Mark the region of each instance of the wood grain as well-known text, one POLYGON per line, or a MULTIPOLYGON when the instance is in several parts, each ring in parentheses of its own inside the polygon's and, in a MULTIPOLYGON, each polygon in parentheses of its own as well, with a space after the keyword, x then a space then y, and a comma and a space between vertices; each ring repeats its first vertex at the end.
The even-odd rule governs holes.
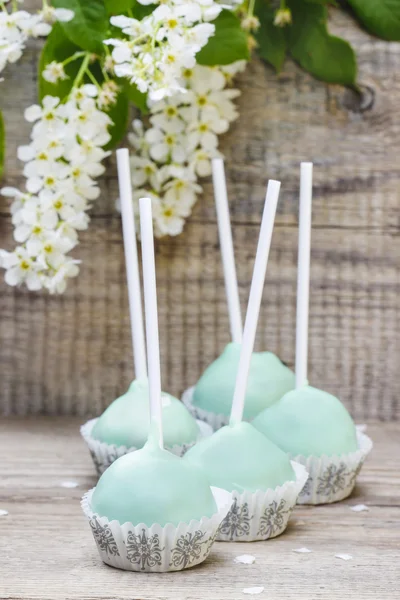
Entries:
POLYGON ((362 470, 352 497, 338 504, 315 507, 297 507, 286 532, 274 540, 252 543, 216 543, 208 560, 198 568, 173 574, 135 574, 116 570, 106 566, 100 561, 90 530, 81 512, 79 501, 82 494, 95 484, 94 469, 86 449, 78 433, 79 419, 65 417, 57 418, 42 417, 27 419, 4 419, 0 426, 0 508, 8 510, 8 516, 0 518, 0 600, 199 600, 207 597, 211 600, 236 600, 244 597, 243 588, 260 585, 266 587, 260 598, 272 600, 308 600, 313 599, 340 600, 344 598, 380 600, 397 598, 400 581, 398 567, 400 556, 400 515, 398 459, 400 424, 370 423, 368 433, 374 441, 374 449, 362 470), (254 555, 257 561, 252 565, 233 565, 234 557, 245 553, 254 555), (368 504, 369 512, 355 513, 348 507, 361 503, 368 504), (59 484, 67 480, 78 481, 79 488, 65 490, 59 484), (338 553, 352 554, 353 559, 345 562, 334 557, 338 553), (304 546, 313 551, 309 554, 296 554, 291 550, 304 546))
MULTIPOLYGON (((313 212, 310 339, 310 382, 340 396, 356 418, 399 419, 400 380, 398 376, 400 348, 400 221, 399 214, 400 188, 398 107, 400 103, 400 46, 376 40, 364 32, 344 13, 332 10, 332 29, 353 43, 359 58, 359 79, 364 95, 316 81, 288 60, 279 78, 259 60, 254 60, 237 82, 243 93, 239 101, 240 119, 223 139, 222 148, 225 153, 242 308, 246 307, 266 180, 269 176, 283 181, 259 328, 257 347, 272 350, 291 366, 294 362, 295 292, 299 161, 306 159, 315 162, 315 194, 313 212)), ((103 193, 93 209, 90 230, 81 234, 81 243, 73 254, 83 260, 81 274, 63 297, 50 297, 0 285, 0 357, 1 371, 0 412, 7 414, 98 414, 119 394, 125 390, 133 375, 120 219, 114 208, 117 189, 115 163, 111 158, 102 185, 103 193)), ((203 193, 182 235, 157 242, 157 268, 164 389, 177 395, 197 380, 203 369, 221 352, 229 333, 211 183, 206 179, 203 193)), ((8 143, 5 185, 22 185, 21 165, 16 158, 16 147, 26 142, 30 127, 22 119, 23 108, 35 101, 35 70, 41 42, 35 41, 16 68, 6 70, 7 85, 3 85, 0 106, 6 117, 8 143)), ((0 204, 0 232, 3 247, 12 248, 12 229, 5 199, 0 204)))

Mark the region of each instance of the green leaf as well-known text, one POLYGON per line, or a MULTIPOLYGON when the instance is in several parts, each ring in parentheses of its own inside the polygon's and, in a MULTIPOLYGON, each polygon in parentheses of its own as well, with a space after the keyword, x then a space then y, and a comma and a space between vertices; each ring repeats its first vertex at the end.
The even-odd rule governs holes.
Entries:
POLYGON ((74 79, 78 72, 82 59, 78 59, 70 63, 65 66, 65 71, 68 76, 67 80, 61 80, 54 84, 47 81, 43 78, 42 73, 46 66, 53 61, 61 62, 70 57, 76 52, 80 51, 80 48, 70 41, 64 32, 60 24, 56 23, 53 28, 47 39, 40 56, 38 72, 38 85, 39 99, 42 100, 44 96, 49 95, 56 96, 63 99, 68 95, 72 87, 74 79))
POLYGON ((61 26, 70 40, 82 49, 101 55, 104 51, 103 44, 109 26, 109 22, 105 6, 104 0, 53 0, 52 3, 56 8, 66 8, 74 11, 74 17, 71 21, 61 23, 61 26))
POLYGON ((125 91, 128 98, 143 114, 147 114, 149 111, 147 104, 147 94, 140 92, 134 84, 130 84, 125 80, 118 79, 119 85, 123 86, 125 91))
POLYGON ((249 53, 246 33, 241 29, 240 20, 231 12, 224 9, 213 23, 216 27, 214 36, 210 38, 206 46, 202 48, 196 56, 196 60, 199 64, 211 66, 214 65, 226 65, 241 59, 249 60, 249 53))
POLYGON ((286 56, 286 38, 282 27, 278 27, 273 24, 275 11, 272 7, 266 4, 265 0, 261 0, 256 5, 255 13, 260 21, 260 27, 254 35, 258 44, 258 52, 260 56, 274 67, 277 72, 280 72, 286 56))
POLYGON ((1 110, 0 112, 0 178, 2 177, 4 169, 5 157, 5 128, 3 116, 1 110))
POLYGON ((302 0, 288 0, 287 4, 292 12, 292 25, 285 27, 289 51, 293 58, 306 70, 317 78, 327 82, 351 86, 355 84, 357 69, 355 54, 349 43, 340 38, 330 35, 327 29, 327 9, 320 4, 306 3, 302 0))
POLYGON ((148 15, 152 13, 157 6, 156 4, 143 5, 137 0, 105 0, 105 4, 108 16, 127 14, 139 20, 148 15))
POLYGON ((128 127, 129 115, 129 98, 124 90, 119 93, 117 98, 117 102, 113 105, 107 113, 113 121, 113 125, 110 127, 109 131, 111 135, 111 141, 104 147, 107 150, 113 149, 122 139, 126 133, 128 127))
POLYGON ((347 0, 358 18, 368 31, 377 36, 390 41, 400 41, 400 4, 399 0, 347 0))
POLYGON ((131 10, 136 5, 136 0, 105 0, 105 5, 107 13, 110 16, 114 15, 118 15, 126 13, 131 10))

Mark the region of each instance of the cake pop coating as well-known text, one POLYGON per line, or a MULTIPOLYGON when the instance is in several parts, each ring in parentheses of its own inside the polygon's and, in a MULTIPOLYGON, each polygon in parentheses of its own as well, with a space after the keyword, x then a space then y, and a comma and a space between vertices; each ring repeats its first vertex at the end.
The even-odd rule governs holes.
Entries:
MULTIPOLYGON (((294 388, 295 384, 295 378, 293 372, 281 362, 277 356, 270 352, 262 352, 260 353, 253 353, 248 380, 243 418, 249 421, 265 408, 279 400, 285 393, 294 388)), ((205 371, 196 385, 193 396, 193 405, 204 410, 228 416, 230 413, 239 361, 241 345, 236 343, 229 343, 221 354, 205 371)))
POLYGON ((199 468, 185 462, 180 458, 160 448, 156 443, 150 441, 141 449, 123 456, 113 463, 102 475, 93 493, 91 507, 94 512, 111 520, 118 520, 120 524, 130 522, 136 525, 142 523, 149 527, 156 523, 162 526, 171 523, 176 526, 181 522, 189 523, 192 519, 199 520, 204 517, 210 517, 217 512, 217 507, 206 476, 199 468))
POLYGON ((288 456, 259 432, 250 423, 242 422, 232 426, 228 425, 220 429, 210 437, 202 440, 188 451, 182 459, 193 465, 200 467, 206 472, 210 485, 222 488, 228 491, 247 491, 254 492, 261 490, 274 489, 287 481, 295 480, 295 475, 288 456))
MULTIPOLYGON (((148 380, 134 380, 126 393, 114 401, 110 405, 98 419, 92 431, 92 437, 97 440, 119 446, 142 448, 147 439, 150 424, 149 407, 149 395, 148 380)), ((195 442, 199 435, 199 429, 197 423, 183 404, 179 400, 168 394, 162 393, 162 400, 163 432, 165 446, 181 445, 195 442)))
POLYGON ((258 415, 253 421, 253 425, 283 450, 291 455, 316 456, 326 455, 330 456, 350 453, 356 451, 358 447, 354 422, 346 409, 339 399, 324 391, 307 385, 303 387, 289 392, 278 402, 258 415))

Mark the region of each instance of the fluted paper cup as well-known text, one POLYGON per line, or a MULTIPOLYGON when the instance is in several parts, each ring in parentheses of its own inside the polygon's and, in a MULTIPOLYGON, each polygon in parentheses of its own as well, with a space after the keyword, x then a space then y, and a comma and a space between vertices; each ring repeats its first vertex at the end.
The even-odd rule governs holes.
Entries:
POLYGON ((280 535, 285 530, 301 489, 306 483, 308 474, 304 466, 295 462, 291 461, 296 477, 295 481, 289 481, 276 488, 265 491, 249 492, 232 492, 233 504, 227 515, 221 524, 217 536, 217 541, 241 541, 246 542, 269 539, 280 535))
POLYGON ((336 502, 342 500, 350 495, 354 488, 357 476, 359 473, 366 457, 373 447, 373 443, 370 438, 357 428, 357 434, 358 450, 352 453, 335 456, 328 456, 324 455, 320 457, 311 456, 305 457, 300 455, 291 457, 295 461, 305 466, 309 474, 309 477, 298 498, 298 504, 311 504, 316 505, 336 502))
MULTIPOLYGON (((87 445, 98 475, 99 476, 115 461, 120 457, 131 452, 138 450, 136 447, 119 446, 99 441, 92 437, 91 433, 95 424, 98 419, 96 418, 90 420, 80 427, 80 432, 87 445)), ((198 419, 197 421, 200 431, 198 438, 195 442, 181 445, 175 445, 171 447, 165 446, 165 449, 178 456, 182 456, 198 441, 203 438, 210 436, 213 432, 212 428, 207 424, 198 419)))
POLYGON ((195 386, 193 386, 184 391, 181 399, 184 404, 194 418, 207 424, 212 427, 213 430, 216 431, 222 427, 229 424, 229 415, 218 414, 211 411, 207 411, 198 407, 193 404, 193 397, 195 386))
POLYGON ((212 492, 217 505, 217 512, 211 517, 204 517, 199 521, 193 520, 189 523, 180 522, 177 527, 170 523, 164 526, 155 523, 150 527, 143 524, 133 524, 129 522, 121 524, 115 520, 111 521, 94 513, 91 508, 92 489, 84 495, 81 504, 84 513, 87 518, 101 558, 108 565, 125 570, 144 572, 160 572, 177 571, 192 567, 199 564, 205 560, 209 554, 219 527, 232 505, 232 494, 225 490, 211 487, 212 492))

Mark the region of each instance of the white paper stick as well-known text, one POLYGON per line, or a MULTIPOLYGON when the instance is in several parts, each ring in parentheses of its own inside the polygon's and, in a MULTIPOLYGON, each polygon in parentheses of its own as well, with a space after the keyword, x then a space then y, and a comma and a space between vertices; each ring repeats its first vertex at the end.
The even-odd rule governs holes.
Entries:
POLYGON ((235 263, 230 220, 225 176, 224 169, 224 161, 220 158, 216 158, 212 160, 212 170, 214 193, 218 224, 220 245, 224 272, 225 286, 228 308, 232 341, 238 343, 242 343, 242 334, 243 328, 235 263))
POLYGON ((127 277, 132 341, 133 353, 136 378, 147 378, 146 357, 141 292, 136 239, 131 178, 128 149, 123 148, 116 151, 122 219, 125 257, 127 277))
POLYGON ((150 411, 151 430, 157 431, 160 447, 163 447, 161 389, 160 360, 158 323, 157 298, 155 266, 152 209, 150 198, 140 198, 140 218, 143 272, 146 330, 147 354, 149 377, 150 411))
POLYGON ((307 384, 308 342, 309 295, 310 267, 311 218, 312 198, 312 179, 313 167, 312 163, 302 162, 300 169, 300 194, 299 217, 299 238, 298 261, 297 294, 296 337, 296 359, 295 368, 297 389, 307 384))
POLYGON ((270 179, 268 184, 255 262, 247 310, 238 369, 231 412, 230 419, 230 425, 235 425, 242 420, 250 363, 253 351, 266 271, 279 192, 281 183, 270 179))

